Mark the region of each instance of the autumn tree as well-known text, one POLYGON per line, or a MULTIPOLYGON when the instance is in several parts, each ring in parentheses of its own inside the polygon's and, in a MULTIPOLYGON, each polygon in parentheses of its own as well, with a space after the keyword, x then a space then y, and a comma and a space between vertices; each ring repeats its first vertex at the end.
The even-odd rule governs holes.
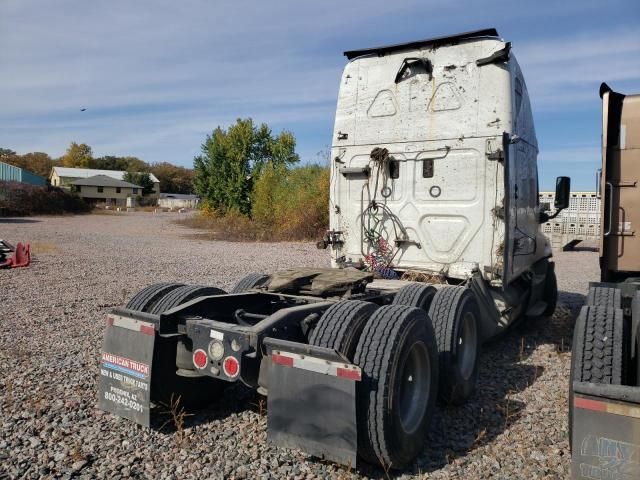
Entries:
POLYGON ((189 194, 193 192, 193 180, 194 174, 193 170, 165 162, 153 164, 151 167, 151 172, 157 177, 160 182, 160 188, 162 192, 186 194, 189 194))
POLYGON ((126 157, 121 157, 124 162, 126 162, 127 167, 124 170, 135 172, 150 172, 150 165, 146 162, 138 157, 132 156, 124 156, 126 157))
POLYGON ((286 167, 299 161, 299 157, 295 152, 296 143, 293 134, 285 131, 274 137, 266 123, 256 127, 251 119, 238 119, 235 124, 226 129, 219 127, 214 130, 212 134, 207 136, 202 148, 202 154, 194 158, 194 185, 196 192, 214 208, 223 213, 230 210, 236 210, 245 215, 250 214, 253 180, 259 176, 265 165, 270 164, 275 168, 286 167))
POLYGON ((47 153, 41 152, 34 152, 16 156, 14 165, 18 166, 46 178, 49 176, 52 168, 56 163, 47 153))
POLYGON ((67 149, 65 154, 61 158, 62 166, 68 167, 91 168, 92 162, 92 151, 91 147, 83 143, 79 144, 73 141, 67 149))

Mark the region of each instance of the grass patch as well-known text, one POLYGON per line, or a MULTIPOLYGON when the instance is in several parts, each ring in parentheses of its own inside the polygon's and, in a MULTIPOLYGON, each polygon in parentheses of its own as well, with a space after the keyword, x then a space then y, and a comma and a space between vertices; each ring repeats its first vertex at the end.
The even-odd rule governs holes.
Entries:
POLYGON ((295 224, 292 228, 286 228, 286 224, 277 226, 249 218, 239 214, 229 214, 222 216, 215 216, 199 213, 185 218, 174 220, 176 224, 204 231, 187 236, 197 239, 246 242, 306 241, 313 240, 319 240, 325 233, 327 227, 316 228, 305 226, 301 228, 295 224))

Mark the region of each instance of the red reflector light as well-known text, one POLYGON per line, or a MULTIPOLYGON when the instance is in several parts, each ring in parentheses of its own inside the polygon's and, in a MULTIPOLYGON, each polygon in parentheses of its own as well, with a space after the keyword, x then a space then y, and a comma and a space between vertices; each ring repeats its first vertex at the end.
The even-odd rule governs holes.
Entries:
POLYGON ((340 377, 348 379, 357 381, 361 381, 361 374, 359 370, 351 369, 344 368, 338 367, 336 373, 338 377, 340 377))
POLYGON ((140 332, 149 335, 153 335, 155 334, 155 330, 153 326, 141 325, 139 329, 140 329, 140 332))
POLYGON ((223 363, 223 370, 225 374, 229 377, 234 377, 238 375, 239 371, 239 361, 234 357, 230 356, 226 357, 223 363))
POLYGON ((207 366, 208 360, 208 359, 207 355, 205 351, 201 349, 199 349, 194 352, 193 357, 193 362, 195 366, 199 369, 203 369, 207 366))
POLYGON ((607 404, 599 401, 587 399, 585 398, 575 397, 574 402, 574 406, 578 408, 596 411, 607 411, 607 404))
POLYGON ((281 355, 276 354, 272 354, 271 359, 273 363, 278 364, 284 366, 292 367, 293 365, 293 359, 292 357, 288 357, 281 355))

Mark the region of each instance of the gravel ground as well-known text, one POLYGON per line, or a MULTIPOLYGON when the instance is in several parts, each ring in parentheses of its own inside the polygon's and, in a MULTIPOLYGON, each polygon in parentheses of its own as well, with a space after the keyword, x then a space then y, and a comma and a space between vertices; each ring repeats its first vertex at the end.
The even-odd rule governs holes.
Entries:
MULTIPOLYGON (((219 404, 186 419, 186 428, 182 437, 168 428, 155 432, 103 413, 95 408, 99 356, 106 313, 144 286, 163 280, 215 285, 227 289, 247 273, 293 266, 328 266, 327 254, 306 243, 256 244, 202 241, 184 235, 191 232, 170 222, 176 215, 135 214, 99 215, 0 220, 0 237, 11 241, 30 240, 35 258, 31 268, 0 272, 0 478, 80 477, 137 478, 387 478, 386 472, 375 468, 345 469, 298 452, 275 448, 266 444, 266 421, 258 395, 238 385, 226 391, 219 404)), ((598 278, 597 254, 588 250, 556 255, 561 304, 554 317, 526 324, 484 347, 480 369, 478 389, 473 399, 462 407, 438 407, 423 456, 400 478, 567 478, 569 470, 566 409, 571 335, 575 307, 582 303, 588 282, 598 278)))

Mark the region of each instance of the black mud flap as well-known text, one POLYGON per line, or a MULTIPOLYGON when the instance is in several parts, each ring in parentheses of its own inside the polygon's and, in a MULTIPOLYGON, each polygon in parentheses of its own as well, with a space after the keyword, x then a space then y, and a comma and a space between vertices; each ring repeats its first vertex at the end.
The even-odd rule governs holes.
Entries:
POLYGON ((140 320, 112 313, 108 315, 99 372, 98 407, 102 410, 133 421, 144 426, 150 426, 151 388, 151 377, 155 338, 155 324, 152 322, 140 320))
POLYGON ((574 382, 571 480, 607 479, 632 480, 640 479, 640 388, 636 387, 593 384, 581 382, 574 382))
POLYGON ((334 350, 281 340, 268 338, 263 341, 269 356, 262 361, 271 361, 269 374, 267 411, 268 441, 278 446, 300 450, 323 459, 355 468, 357 447, 356 400, 356 382, 361 380, 361 370, 334 350))

